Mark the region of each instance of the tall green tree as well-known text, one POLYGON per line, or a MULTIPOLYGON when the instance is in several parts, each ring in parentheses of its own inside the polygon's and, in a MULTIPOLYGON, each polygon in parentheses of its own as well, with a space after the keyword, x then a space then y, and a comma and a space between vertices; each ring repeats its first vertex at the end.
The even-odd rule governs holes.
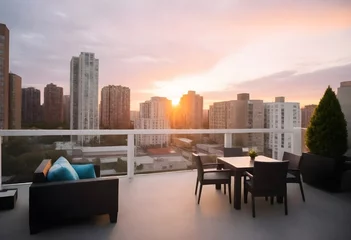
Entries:
POLYGON ((309 149, 311 153, 318 155, 329 157, 337 159, 341 158, 347 150, 348 146, 347 137, 348 136, 347 129, 347 124, 339 102, 334 91, 329 86, 326 90, 315 111, 312 117, 306 133, 306 144, 309 149))

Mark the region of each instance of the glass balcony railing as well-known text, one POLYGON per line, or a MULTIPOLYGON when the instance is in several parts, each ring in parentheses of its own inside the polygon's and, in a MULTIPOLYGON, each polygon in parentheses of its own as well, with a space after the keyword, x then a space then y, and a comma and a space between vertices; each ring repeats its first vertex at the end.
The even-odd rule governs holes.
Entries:
POLYGON ((2 184, 31 182, 33 173, 43 159, 50 159, 54 161, 62 155, 72 163, 91 163, 100 165, 101 176, 124 175, 131 177, 136 174, 189 170, 197 168, 191 157, 193 152, 200 154, 204 163, 216 162, 216 158, 223 155, 223 147, 242 147, 245 154, 250 149, 255 149, 261 155, 280 159, 284 151, 294 152, 300 154, 302 149, 303 135, 301 129, 283 130, 261 129, 174 129, 150 130, 135 130, 12 130, 0 131, 2 137, 1 152, 2 184))

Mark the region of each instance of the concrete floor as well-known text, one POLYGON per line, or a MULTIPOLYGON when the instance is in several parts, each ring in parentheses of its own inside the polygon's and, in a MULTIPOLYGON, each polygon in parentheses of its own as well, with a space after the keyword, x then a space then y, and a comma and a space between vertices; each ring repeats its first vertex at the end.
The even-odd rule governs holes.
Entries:
POLYGON ((289 215, 285 217, 283 205, 279 204, 271 205, 262 198, 256 200, 256 219, 251 218, 251 204, 243 205, 240 211, 236 210, 229 204, 227 195, 215 190, 213 186, 204 186, 200 205, 196 205, 196 199, 194 195, 194 188, 196 175, 195 171, 137 175, 131 180, 121 177, 120 186, 120 209, 117 224, 110 224, 108 215, 101 216, 67 225, 59 226, 44 230, 36 235, 29 235, 28 218, 28 185, 17 186, 19 190, 19 197, 15 209, 0 212, 0 240, 24 239, 100 239, 137 240, 141 239, 160 240, 174 240, 201 239, 205 240, 220 239, 243 239, 272 240, 276 239, 323 240, 344 240, 351 239, 351 194, 330 194, 305 185, 306 204, 302 202, 298 185, 293 184, 288 187, 289 215))

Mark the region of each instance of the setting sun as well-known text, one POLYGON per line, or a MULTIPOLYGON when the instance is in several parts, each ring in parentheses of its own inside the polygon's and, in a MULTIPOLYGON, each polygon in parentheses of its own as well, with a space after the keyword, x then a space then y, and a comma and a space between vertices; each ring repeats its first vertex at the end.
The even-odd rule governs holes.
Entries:
POLYGON ((172 104, 173 106, 177 106, 179 104, 180 98, 173 98, 172 100, 172 104))

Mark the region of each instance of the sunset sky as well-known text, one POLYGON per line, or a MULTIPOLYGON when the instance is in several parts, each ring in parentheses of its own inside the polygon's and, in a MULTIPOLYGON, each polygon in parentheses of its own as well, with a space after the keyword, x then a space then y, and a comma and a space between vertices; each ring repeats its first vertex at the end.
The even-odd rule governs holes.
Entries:
POLYGON ((131 90, 131 110, 138 110, 138 104, 154 96, 164 96, 175 101, 189 90, 194 90, 204 96, 204 108, 216 101, 236 99, 236 93, 249 92, 252 98, 273 101, 275 96, 285 96, 288 101, 296 101, 304 105, 318 102, 326 87, 331 84, 335 91, 341 81, 351 81, 351 0, 345 0, 241 0, 180 0, 176 1, 154 0, 26 0, 0 0, 0 22, 6 24, 10 30, 10 70, 22 77, 24 87, 31 86, 43 89, 45 85, 52 82, 64 88, 64 94, 69 94, 69 63, 72 56, 77 56, 84 51, 93 52, 100 61, 99 87, 110 84, 128 86, 131 90))

